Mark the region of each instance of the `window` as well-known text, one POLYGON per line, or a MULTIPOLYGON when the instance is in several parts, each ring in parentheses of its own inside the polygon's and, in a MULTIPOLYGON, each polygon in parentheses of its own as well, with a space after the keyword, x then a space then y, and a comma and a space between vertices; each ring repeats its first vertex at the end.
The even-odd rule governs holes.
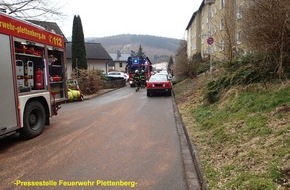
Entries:
POLYGON ((222 39, 219 43, 220 47, 220 51, 224 51, 225 49, 225 43, 222 39))
POLYGON ((214 26, 212 30, 213 30, 213 34, 217 33, 216 32, 216 26, 214 26))
POLYGON ((208 35, 210 36, 214 35, 213 34, 212 26, 208 25, 208 35))
POLYGON ((120 68, 124 67, 123 66, 122 62, 120 62, 119 65, 120 68))
POLYGON ((225 23, 224 19, 221 19, 220 22, 220 30, 223 30, 225 26, 225 23))
POLYGON ((238 19, 242 18, 242 5, 239 5, 237 9, 237 17, 238 19))
POLYGON ((194 43, 192 47, 192 48, 195 52, 196 48, 196 44, 194 43))
POLYGON ((225 6, 225 0, 220 0, 220 9, 223 9, 225 6))
POLYGON ((239 31, 237 33, 237 44, 241 44, 241 41, 242 33, 243 32, 239 31))
POLYGON ((210 7, 210 12, 209 10, 210 18, 213 18, 213 13, 214 15, 213 11, 214 11, 212 7, 210 7))

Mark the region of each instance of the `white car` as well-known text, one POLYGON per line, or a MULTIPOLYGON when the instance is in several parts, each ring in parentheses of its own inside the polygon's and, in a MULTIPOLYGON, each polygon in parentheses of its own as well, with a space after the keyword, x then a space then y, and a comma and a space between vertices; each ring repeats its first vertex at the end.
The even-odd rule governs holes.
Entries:
POLYGON ((127 82, 129 79, 129 75, 126 73, 124 73, 124 77, 127 82))
POLYGON ((108 72, 107 77, 120 78, 122 78, 126 80, 126 82, 129 78, 129 77, 126 73, 117 71, 110 71, 112 72, 108 72))
POLYGON ((154 74, 157 75, 166 75, 168 79, 168 80, 172 80, 172 76, 170 73, 169 75, 167 71, 163 72, 159 71, 161 72, 154 74))
POLYGON ((162 70, 158 73, 163 74, 164 74, 168 75, 168 74, 167 70, 162 70))

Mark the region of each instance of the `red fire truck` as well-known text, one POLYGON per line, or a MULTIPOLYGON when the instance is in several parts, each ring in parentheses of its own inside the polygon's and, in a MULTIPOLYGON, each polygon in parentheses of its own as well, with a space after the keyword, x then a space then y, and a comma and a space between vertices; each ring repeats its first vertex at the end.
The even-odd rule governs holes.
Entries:
POLYGON ((151 75, 152 69, 152 64, 148 57, 144 57, 134 56, 128 58, 126 67, 126 71, 129 75, 129 80, 128 80, 131 87, 133 87, 135 86, 133 78, 134 75, 136 70, 137 70, 140 72, 143 70, 145 72, 146 80, 150 80, 149 79, 151 75))
POLYGON ((0 12, 0 103, 0 137, 19 132, 24 137, 29 139, 40 135, 44 129, 45 124, 49 125, 49 120, 51 116, 56 115, 61 103, 67 100, 66 75, 66 61, 64 37, 48 31, 41 27, 26 21, 15 18, 0 12))

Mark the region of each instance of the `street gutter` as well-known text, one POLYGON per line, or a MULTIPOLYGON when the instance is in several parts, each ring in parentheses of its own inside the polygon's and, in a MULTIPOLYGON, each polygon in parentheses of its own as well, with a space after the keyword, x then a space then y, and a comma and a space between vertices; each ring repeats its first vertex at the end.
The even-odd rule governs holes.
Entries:
POLYGON ((84 100, 88 100, 104 94, 108 93, 117 89, 119 88, 115 88, 113 89, 102 89, 97 92, 97 93, 90 95, 84 95, 84 100))
POLYGON ((195 150, 194 146, 191 141, 181 116, 179 112, 178 106, 177 106, 174 92, 172 90, 172 94, 173 96, 172 101, 173 105, 175 118, 176 122, 177 132, 179 136, 181 149, 181 153, 183 158, 184 164, 185 174, 188 187, 189 190, 207 190, 206 185, 204 181, 203 174, 196 150, 195 150))

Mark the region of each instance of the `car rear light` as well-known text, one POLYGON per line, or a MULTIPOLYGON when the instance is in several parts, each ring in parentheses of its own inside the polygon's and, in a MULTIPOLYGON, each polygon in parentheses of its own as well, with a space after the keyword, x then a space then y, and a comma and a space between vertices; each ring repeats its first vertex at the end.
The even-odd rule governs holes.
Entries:
POLYGON ((147 88, 155 87, 154 86, 154 84, 152 83, 147 82, 147 88))
POLYGON ((166 83, 166 87, 171 87, 171 82, 169 81, 167 82, 166 83))

